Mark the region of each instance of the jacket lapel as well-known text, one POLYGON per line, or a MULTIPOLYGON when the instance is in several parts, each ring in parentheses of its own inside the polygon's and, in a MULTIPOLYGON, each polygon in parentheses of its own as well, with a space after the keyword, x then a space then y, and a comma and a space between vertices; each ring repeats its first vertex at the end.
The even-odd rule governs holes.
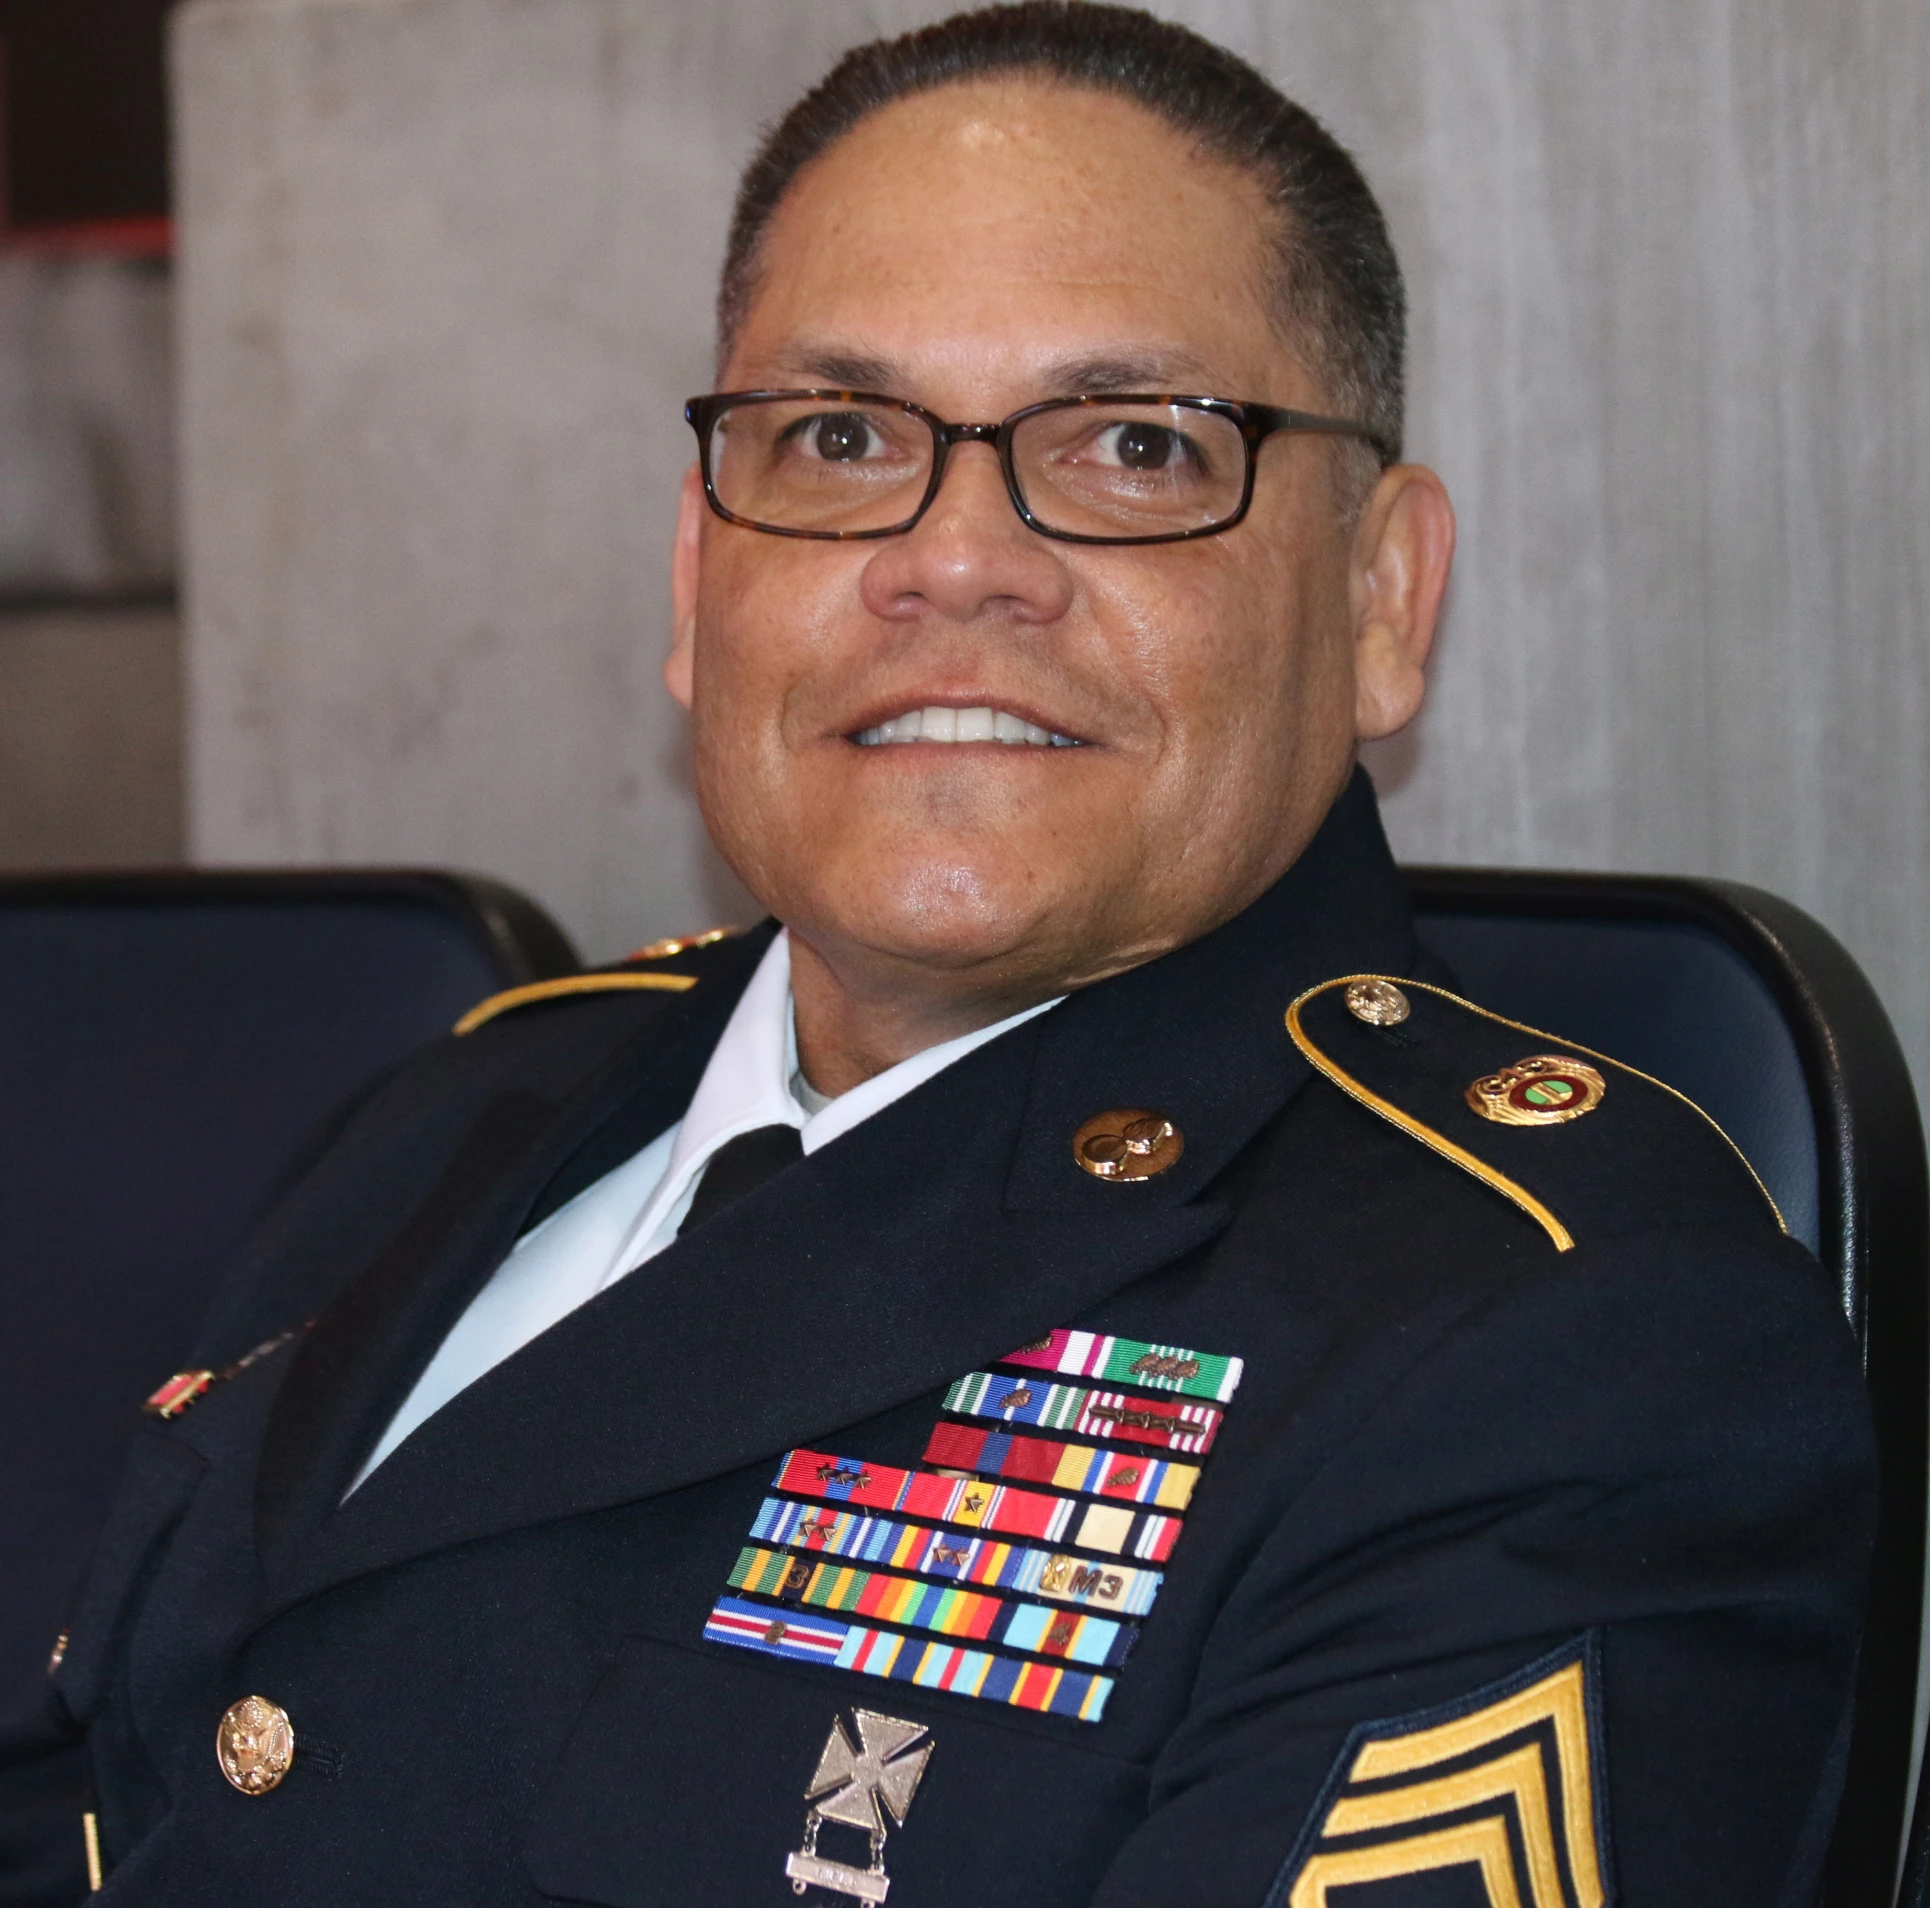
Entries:
POLYGON ((1206 1241, 1227 1217, 1217 1205, 1117 1208, 1099 1225, 1086 1216, 1003 1212, 1000 1197, 1025 1101, 1029 1056, 997 1042, 747 1196, 486 1374, 407 1439, 338 1512, 302 1588, 530 1522, 583 1513, 710 1479, 910 1400, 1093 1305, 1112 1291, 1206 1241))
MULTIPOLYGON (((424 1424, 341 1508, 307 1523, 313 1539, 275 1588, 287 1600, 367 1570, 511 1528, 635 1500, 719 1476, 907 1402, 1093 1308, 1127 1285, 1207 1244, 1231 1216, 1212 1183, 1309 1077, 1284 1028, 1284 1009, 1300 990, 1341 971, 1407 972, 1415 958, 1410 915, 1362 776, 1287 877, 1245 913, 1191 946, 1091 989, 983 1048, 745 1198, 497 1366, 424 1424), (1160 1111, 1183 1131, 1186 1152, 1166 1174, 1131 1184, 1094 1180, 1075 1165, 1071 1135, 1089 1115, 1123 1105, 1160 1111)), ((468 1272, 447 1277, 437 1333, 412 1335, 410 1377, 496 1259, 478 1251, 473 1224, 456 1250, 468 1272)), ((527 1168, 504 1203, 526 1211, 540 1183, 527 1168)), ((356 1416, 355 1449, 363 1449, 384 1418, 367 1408, 356 1416)), ((680 1067, 675 1119, 696 1082, 680 1067)), ((492 1236, 506 1251, 515 1224, 498 1216, 492 1236)), ((357 1382, 338 1357, 334 1382, 357 1382)))
POLYGON ((735 969, 651 1017, 645 1029, 618 1047, 574 1092, 560 1098, 511 1087, 484 1104, 425 1200, 382 1252, 347 1285, 304 1335, 266 1423, 256 1488, 256 1540, 269 1579, 282 1576, 330 1520, 355 1470, 454 1322, 559 1180, 572 1179, 612 1132, 632 1136, 633 1151, 681 1116, 719 1032, 770 936, 759 934, 735 969))

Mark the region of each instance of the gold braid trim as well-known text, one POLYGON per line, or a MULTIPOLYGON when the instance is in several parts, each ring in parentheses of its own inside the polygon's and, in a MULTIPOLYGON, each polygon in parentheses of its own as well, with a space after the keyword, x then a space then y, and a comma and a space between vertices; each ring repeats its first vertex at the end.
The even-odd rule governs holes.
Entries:
POLYGON ((580 975, 523 985, 488 997, 461 1017, 451 1029, 456 1036, 467 1035, 503 1013, 537 1002, 576 995, 622 991, 687 992, 698 984, 695 976, 664 973, 613 972, 580 975))
POLYGON ((1357 1081, 1315 1047, 1302 1025, 1301 1009, 1320 994, 1364 981, 1381 981, 1404 990, 1428 993, 1495 1023, 1530 1036, 1557 1049, 1590 1057, 1663 1091, 1698 1115, 1725 1143, 1748 1172, 1785 1235, 1789 1229, 1775 1201, 1749 1159, 1720 1125, 1693 1101, 1666 1082, 1586 1046, 1494 1013, 1443 988, 1404 977, 1350 974, 1321 984, 1298 996, 1284 1016, 1290 1037, 1315 1068, 1347 1094, 1502 1194, 1539 1223, 1560 1251, 1572 1249, 1574 1239, 1553 1212, 1522 1186, 1357 1081))

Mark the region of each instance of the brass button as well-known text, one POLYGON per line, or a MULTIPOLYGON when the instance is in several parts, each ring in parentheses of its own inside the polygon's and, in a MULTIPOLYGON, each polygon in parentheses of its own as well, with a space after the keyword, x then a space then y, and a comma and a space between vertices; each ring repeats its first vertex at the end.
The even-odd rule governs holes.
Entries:
POLYGON ((1350 1013, 1365 1024, 1382 1027, 1397 1025, 1408 1019, 1411 1013, 1411 1004, 1403 991, 1391 982, 1376 978, 1354 981, 1345 989, 1344 1000, 1350 1013))
POLYGON ((1465 1097, 1474 1111, 1496 1123, 1523 1126, 1540 1126, 1569 1122, 1593 1110, 1604 1098, 1607 1085, 1602 1074, 1595 1068, 1570 1056, 1534 1055, 1471 1083, 1465 1097))
POLYGON ((1074 1157, 1081 1168, 1096 1178, 1133 1182, 1154 1176, 1177 1162, 1184 1150, 1183 1136, 1174 1124, 1157 1113, 1135 1108, 1110 1110, 1094 1116, 1079 1127, 1073 1138, 1074 1157))
POLYGON ((288 1713, 264 1697, 252 1694, 231 1705, 221 1719, 217 1733, 217 1759, 223 1775, 236 1790, 247 1796, 264 1795, 279 1785, 293 1763, 295 1739, 288 1713))

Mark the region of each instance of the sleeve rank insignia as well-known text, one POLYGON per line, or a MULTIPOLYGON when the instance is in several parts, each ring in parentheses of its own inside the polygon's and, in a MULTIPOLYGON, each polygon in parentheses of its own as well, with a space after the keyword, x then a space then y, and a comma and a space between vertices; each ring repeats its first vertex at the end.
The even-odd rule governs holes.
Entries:
POLYGON ((1363 1725, 1347 1741, 1299 1843, 1266 1903, 1271 1908, 1371 1908, 1375 1894, 1353 1892, 1364 1885, 1454 1870, 1452 1900, 1467 1900, 1466 1883, 1473 1880, 1488 1908, 1606 1908, 1609 1890, 1602 1796, 1598 1666, 1592 1635, 1467 1698, 1412 1716, 1363 1725))
POLYGON ((860 1747, 855 1750, 840 1718, 835 1716, 805 1797, 809 1805, 802 1848, 787 1855, 785 1872, 798 1896, 814 1885, 872 1905, 885 1902, 891 1885, 882 1860, 887 1818, 902 1828, 934 1746, 924 1726, 860 1708, 853 1711, 860 1747), (827 1821, 864 1830, 870 1841, 870 1863, 865 1869, 818 1855, 819 1833, 827 1821))

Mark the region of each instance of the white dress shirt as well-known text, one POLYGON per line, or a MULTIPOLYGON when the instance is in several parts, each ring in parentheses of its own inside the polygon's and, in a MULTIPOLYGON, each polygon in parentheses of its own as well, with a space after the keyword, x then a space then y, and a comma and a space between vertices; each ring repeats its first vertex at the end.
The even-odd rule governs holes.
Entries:
POLYGON ((445 1338, 356 1478, 351 1492, 424 1421, 478 1378, 608 1286, 642 1266, 675 1240, 710 1158, 728 1141, 760 1127, 784 1123, 799 1129, 802 1151, 808 1156, 988 1041, 1058 1004, 1050 1001, 918 1053, 831 1100, 814 1091, 798 1069, 787 934, 780 931, 757 968, 718 1043, 683 1118, 523 1236, 445 1338))

